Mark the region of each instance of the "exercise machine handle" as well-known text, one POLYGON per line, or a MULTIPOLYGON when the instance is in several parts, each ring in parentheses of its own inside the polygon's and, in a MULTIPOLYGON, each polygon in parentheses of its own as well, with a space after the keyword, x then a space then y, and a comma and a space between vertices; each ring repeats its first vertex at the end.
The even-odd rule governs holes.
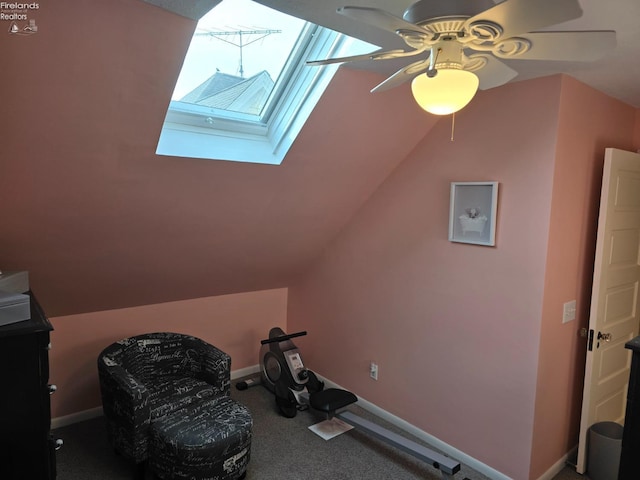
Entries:
POLYGON ((298 332, 286 335, 279 336, 261 340, 261 345, 269 344, 272 343, 276 343, 288 340, 292 338, 303 336, 307 335, 307 331, 300 331, 302 332, 298 332))

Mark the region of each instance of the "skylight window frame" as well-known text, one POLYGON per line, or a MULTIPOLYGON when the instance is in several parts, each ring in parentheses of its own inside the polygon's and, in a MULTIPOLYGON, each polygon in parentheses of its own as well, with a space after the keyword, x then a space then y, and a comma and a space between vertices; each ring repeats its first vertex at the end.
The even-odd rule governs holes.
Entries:
POLYGON ((295 45, 287 59, 277 79, 275 79, 275 84, 260 116, 260 121, 266 124, 268 123, 277 107, 290 81, 295 74, 300 65, 304 63, 305 55, 309 47, 313 45, 314 37, 320 27, 307 21, 301 30, 299 37, 295 45))
POLYGON ((295 75, 300 63, 312 41, 314 35, 320 27, 305 21, 300 34, 279 75, 260 115, 255 115, 221 109, 175 100, 170 101, 168 117, 169 121, 204 128, 214 125, 219 129, 249 133, 257 133, 264 132, 264 126, 268 127, 269 121, 287 87, 289 80, 295 75))
POLYGON ((261 116, 245 114, 171 100, 160 137, 156 153, 161 155, 270 164, 280 164, 319 99, 338 68, 338 63, 318 67, 305 65, 306 60, 352 54, 354 46, 372 46, 330 30, 307 22, 301 31, 298 41, 285 63, 261 116))
POLYGON ((192 128, 203 133, 213 130, 223 130, 231 132, 239 132, 260 134, 264 134, 267 129, 267 125, 261 121, 261 116, 237 112, 172 100, 170 104, 165 122, 181 125, 185 128, 192 128))

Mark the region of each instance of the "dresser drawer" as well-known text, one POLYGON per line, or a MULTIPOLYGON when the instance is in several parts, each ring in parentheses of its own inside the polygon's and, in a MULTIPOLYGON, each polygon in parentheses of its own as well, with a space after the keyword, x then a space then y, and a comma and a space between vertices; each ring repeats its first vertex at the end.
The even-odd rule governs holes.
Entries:
POLYGON ((51 325, 31 292, 31 319, 0 327, 0 382, 5 388, 5 393, 0 396, 0 480, 54 480, 56 476, 55 461, 55 440, 51 439, 50 428, 51 420, 48 349, 51 325))

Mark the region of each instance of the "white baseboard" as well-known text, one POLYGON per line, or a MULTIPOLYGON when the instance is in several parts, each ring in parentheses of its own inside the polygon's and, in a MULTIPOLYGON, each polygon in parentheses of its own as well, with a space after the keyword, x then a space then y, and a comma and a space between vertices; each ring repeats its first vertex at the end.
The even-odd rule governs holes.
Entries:
MULTIPOLYGON (((359 396, 357 405, 428 444, 476 471, 494 480, 512 480, 511 478, 437 438, 402 419, 359 396)), ((343 387, 323 377, 322 377, 327 387, 338 388, 344 389, 343 387)))
POLYGON ((103 415, 103 411, 101 406, 94 408, 59 417, 53 418, 51 421, 51 428, 54 429, 64 427, 76 423, 98 417, 103 415))
POLYGON ((577 449, 577 445, 576 447, 566 454, 548 470, 541 476, 536 480, 552 480, 557 474, 561 472, 568 463, 569 458, 572 453, 577 449))
MULTIPOLYGON (((53 418, 51 421, 51 428, 55 429, 95 418, 103 415, 102 406, 86 410, 63 416, 53 418)), ((259 364, 245 368, 236 370, 231 372, 231 380, 254 374, 260 371, 259 364)))
MULTIPOLYGON (((373 414, 432 446, 440 451, 493 480, 512 480, 511 478, 474 458, 455 448, 404 420, 392 414, 361 397, 358 397, 358 405, 373 414)), ((232 379, 254 374, 260 372, 260 365, 256 365, 240 370, 236 371, 236 376, 232 371, 232 379)), ((564 464, 564 459, 558 462, 544 477, 537 480, 546 480, 554 478, 545 476, 554 469, 560 467, 555 473, 559 472, 564 464)), ((321 376, 327 387, 345 389, 323 376, 321 376)))
POLYGON ((252 366, 232 371, 231 374, 231 380, 235 380, 246 376, 253 375, 260 372, 260 366, 257 364, 252 366))
MULTIPOLYGON (((357 405, 408 433, 482 474, 494 480, 511 480, 511 478, 422 430, 359 396, 357 405)), ((60 428, 69 425, 94 418, 103 415, 102 406, 52 419, 51 424, 52 429, 60 428)), ((564 467, 569 455, 567 454, 536 480, 552 480, 564 467)), ((260 365, 254 365, 249 367, 231 371, 231 380, 255 374, 260 372, 260 365)), ((328 387, 335 388, 344 388, 326 378, 322 377, 328 387)))

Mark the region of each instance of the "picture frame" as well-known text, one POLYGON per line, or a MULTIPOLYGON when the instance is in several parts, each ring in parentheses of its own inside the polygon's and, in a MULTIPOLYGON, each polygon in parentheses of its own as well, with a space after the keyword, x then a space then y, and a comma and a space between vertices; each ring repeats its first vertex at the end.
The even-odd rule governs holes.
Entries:
POLYGON ((498 191, 498 182, 452 182, 450 194, 449 241, 487 246, 495 246, 495 239, 498 191))

